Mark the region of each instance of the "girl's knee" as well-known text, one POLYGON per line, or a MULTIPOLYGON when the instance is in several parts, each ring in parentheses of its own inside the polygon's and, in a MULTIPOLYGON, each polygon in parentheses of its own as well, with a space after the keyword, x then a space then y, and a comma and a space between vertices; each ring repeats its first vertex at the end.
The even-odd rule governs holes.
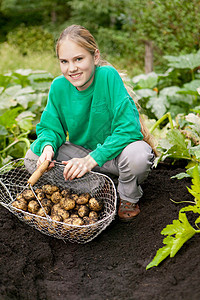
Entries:
POLYGON ((154 156, 153 152, 151 148, 146 142, 142 141, 138 141, 128 145, 122 152, 119 158, 119 170, 123 170, 124 171, 129 172, 135 175, 138 175, 144 172, 145 172, 151 168, 154 156))

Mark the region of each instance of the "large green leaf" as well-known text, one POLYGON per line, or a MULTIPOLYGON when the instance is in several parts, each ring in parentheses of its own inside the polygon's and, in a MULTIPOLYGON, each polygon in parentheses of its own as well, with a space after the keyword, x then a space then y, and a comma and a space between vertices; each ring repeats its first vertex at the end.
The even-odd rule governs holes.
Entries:
POLYGON ((17 123, 23 132, 24 131, 28 131, 32 129, 33 125, 32 123, 35 116, 36 115, 29 111, 26 111, 22 112, 22 113, 18 115, 16 119, 17 123))
POLYGON ((192 70, 200 66, 200 49, 197 53, 193 54, 189 54, 177 56, 164 56, 164 58, 168 60, 168 66, 175 68, 184 69, 188 69, 192 70))
POLYGON ((150 72, 152 73, 138 75, 138 76, 133 77, 132 81, 137 84, 137 88, 144 89, 149 89, 153 88, 157 85, 158 81, 158 74, 154 73, 156 72, 150 72))
POLYGON ((146 105, 147 108, 151 109, 151 110, 159 120, 167 111, 168 106, 169 108, 169 103, 167 97, 163 95, 158 96, 160 97, 150 97, 150 98, 146 105))
POLYGON ((148 98, 154 96, 152 97, 156 97, 157 94, 156 91, 155 91, 151 89, 138 89, 140 90, 135 90, 135 92, 139 99, 144 98, 148 98))

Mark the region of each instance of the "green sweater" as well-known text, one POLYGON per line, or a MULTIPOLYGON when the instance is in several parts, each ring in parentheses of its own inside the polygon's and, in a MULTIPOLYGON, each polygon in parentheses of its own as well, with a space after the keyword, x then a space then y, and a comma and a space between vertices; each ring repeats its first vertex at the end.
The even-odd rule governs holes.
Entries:
POLYGON ((122 80, 117 71, 112 66, 102 66, 96 68, 95 75, 93 82, 85 91, 78 91, 64 76, 60 76, 54 79, 50 88, 47 105, 42 114, 40 122, 36 127, 37 139, 31 144, 31 150, 36 154, 40 156, 43 150, 46 145, 51 145, 56 153, 58 149, 66 140, 67 132, 69 137, 70 142, 88 149, 93 150, 90 154, 101 167, 105 162, 114 158, 130 143, 139 140, 143 139, 140 125, 138 112, 134 102, 125 88, 122 80))

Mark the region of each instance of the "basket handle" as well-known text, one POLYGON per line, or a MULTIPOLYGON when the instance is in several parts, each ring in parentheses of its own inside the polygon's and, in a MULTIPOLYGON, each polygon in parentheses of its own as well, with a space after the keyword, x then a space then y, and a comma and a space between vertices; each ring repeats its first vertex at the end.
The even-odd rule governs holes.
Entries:
POLYGON ((43 174, 47 169, 50 163, 50 161, 46 160, 36 169, 36 170, 31 176, 28 180, 27 182, 32 186, 36 183, 43 174))

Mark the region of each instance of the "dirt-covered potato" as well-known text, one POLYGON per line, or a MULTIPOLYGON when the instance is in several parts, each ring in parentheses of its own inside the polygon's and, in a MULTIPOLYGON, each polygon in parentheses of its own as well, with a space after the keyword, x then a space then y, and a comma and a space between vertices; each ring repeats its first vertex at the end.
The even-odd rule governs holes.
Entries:
POLYGON ((41 192, 43 192, 42 188, 37 188, 35 191, 36 195, 37 194, 41 192))
MULTIPOLYGON (((62 221, 66 224, 68 224, 80 226, 84 225, 84 221, 80 218, 79 217, 75 218, 71 217, 62 221)), ((68 227, 65 225, 64 225, 65 227, 63 228, 68 229, 72 229, 72 227, 68 227)))
POLYGON ((26 199, 28 201, 35 199, 35 196, 32 190, 25 190, 22 194, 25 200, 26 199))
POLYGON ((38 201, 42 201, 45 197, 45 193, 43 192, 39 192, 38 194, 37 192, 37 198, 40 200, 38 201))
POLYGON ((61 193, 62 197, 66 197, 70 195, 70 189, 65 188, 65 189, 61 191, 61 193))
POLYGON ((59 190, 59 188, 57 186, 48 184, 47 185, 43 185, 42 188, 43 192, 48 195, 51 195, 55 192, 59 190))
POLYGON ((83 217, 84 225, 89 225, 90 223, 90 218, 87 216, 85 216, 83 217))
POLYGON ((37 213, 37 215, 42 217, 46 217, 46 215, 47 213, 47 216, 50 212, 50 209, 47 205, 46 207, 40 208, 37 213), (46 212, 46 214, 44 213, 46 212))
POLYGON ((75 200, 74 200, 70 198, 62 198, 60 202, 60 206, 66 210, 72 210, 75 206, 76 203, 75 200))
POLYGON ((35 200, 31 200, 28 204, 28 211, 31 213, 36 214, 40 207, 39 203, 35 200))
POLYGON ((90 211, 89 216, 89 218, 94 218, 98 219, 98 213, 95 211, 90 211))
POLYGON ((84 221, 80 218, 79 217, 77 218, 72 218, 72 225, 75 225, 80 226, 84 225, 84 221))
POLYGON ((58 191, 54 192, 51 196, 51 201, 56 204, 59 203, 62 198, 62 196, 60 192, 58 191))
POLYGON ((56 215, 60 216, 63 218, 61 219, 65 219, 69 218, 70 214, 69 211, 66 210, 62 208, 59 208, 57 211, 56 215))
POLYGON ((57 214, 60 209, 62 209, 60 205, 60 203, 56 204, 54 204, 51 209, 51 215, 57 214))
POLYGON ((80 205, 80 206, 77 212, 78 212, 78 215, 83 218, 84 216, 88 216, 89 212, 89 208, 88 207, 84 205, 80 205))
POLYGON ((98 218, 89 218, 89 224, 93 224, 97 222, 98 220, 98 218))
POLYGON ((91 198, 89 201, 89 208, 94 211, 98 212, 98 211, 102 210, 103 206, 103 202, 102 200, 98 200, 94 198, 91 198))
POLYGON ((41 204, 43 207, 47 206, 51 208, 52 208, 53 204, 54 203, 50 202, 52 201, 46 198, 45 198, 41 200, 41 204))
POLYGON ((53 215, 52 217, 51 215, 51 219, 54 221, 50 224, 55 228, 57 228, 59 225, 60 224, 56 222, 62 222, 63 220, 63 218, 61 216, 57 215, 53 215))
POLYGON ((12 206, 18 209, 20 209, 24 211, 27 211, 27 202, 23 200, 14 200, 16 201, 12 202, 12 206))
POLYGON ((73 212, 75 213, 71 213, 70 218, 79 218, 79 216, 77 212, 73 212))
POLYGON ((33 216, 28 214, 24 214, 24 220, 27 221, 31 222, 33 220, 33 216))
POLYGON ((19 194, 16 196, 16 200, 22 200, 20 199, 24 200, 23 199, 25 200, 22 194, 19 194))
POLYGON ((90 198, 90 194, 89 193, 85 193, 83 194, 82 194, 77 198, 76 203, 82 205, 86 204, 86 202, 87 204, 90 198))
POLYGON ((78 194, 74 193, 70 195, 70 198, 76 201, 77 201, 79 197, 78 194))

